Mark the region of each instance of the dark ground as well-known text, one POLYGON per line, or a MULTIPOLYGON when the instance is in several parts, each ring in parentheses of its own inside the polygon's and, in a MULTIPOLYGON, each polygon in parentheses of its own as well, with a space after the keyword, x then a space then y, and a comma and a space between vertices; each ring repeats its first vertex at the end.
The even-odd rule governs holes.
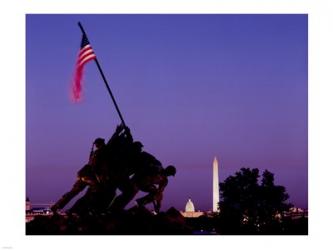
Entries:
POLYGON ((308 222, 307 218, 302 218, 295 220, 288 219, 272 227, 268 228, 261 232, 245 227, 234 229, 221 222, 217 217, 202 216, 198 218, 184 218, 179 211, 172 207, 165 212, 154 215, 149 211, 143 208, 135 208, 130 210, 112 214, 92 215, 82 217, 74 216, 55 215, 51 216, 36 216, 34 220, 26 224, 26 234, 29 235, 214 235, 218 234, 227 235, 308 235, 308 222))
POLYGON ((136 208, 134 209, 117 213, 98 215, 91 215, 82 217, 72 216, 54 215, 49 217, 45 216, 38 216, 32 221, 26 224, 26 234, 29 235, 185 235, 192 234, 192 228, 187 225, 185 218, 181 215, 179 211, 174 208, 170 208, 168 211, 159 213, 158 215, 154 215, 144 208, 136 208))

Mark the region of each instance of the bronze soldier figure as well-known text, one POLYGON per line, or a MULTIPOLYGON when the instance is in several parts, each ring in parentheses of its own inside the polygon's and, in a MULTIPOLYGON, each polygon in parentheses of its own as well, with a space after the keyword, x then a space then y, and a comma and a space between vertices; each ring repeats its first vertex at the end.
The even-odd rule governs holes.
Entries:
POLYGON ((96 147, 96 150, 90 153, 89 162, 83 168, 78 171, 77 175, 77 179, 74 184, 71 190, 63 195, 50 209, 55 213, 56 213, 58 209, 64 208, 71 200, 88 186, 95 189, 99 184, 99 171, 96 167, 102 164, 103 160, 102 160, 105 149, 105 143, 103 138, 97 138, 92 145, 96 147))
POLYGON ((164 169, 162 168, 153 169, 149 172, 148 170, 146 173, 133 176, 133 180, 136 184, 139 190, 149 193, 143 197, 136 200, 137 204, 140 206, 144 206, 149 203, 153 202, 155 213, 159 213, 161 207, 161 203, 163 198, 163 192, 168 183, 168 176, 175 176, 176 172, 176 168, 171 165, 164 169))

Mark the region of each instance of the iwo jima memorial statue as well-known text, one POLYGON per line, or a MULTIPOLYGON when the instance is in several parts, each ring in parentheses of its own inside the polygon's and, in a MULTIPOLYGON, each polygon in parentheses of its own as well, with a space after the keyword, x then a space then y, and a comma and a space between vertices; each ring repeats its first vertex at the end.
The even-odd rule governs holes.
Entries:
POLYGON ((161 204, 164 190, 168 183, 168 177, 176 175, 176 168, 172 165, 165 167, 152 155, 143 150, 143 144, 138 141, 134 141, 130 130, 126 125, 121 113, 82 25, 78 23, 82 33, 81 47, 76 66, 76 72, 73 87, 73 96, 77 101, 80 97, 82 73, 85 63, 94 60, 121 120, 114 133, 107 142, 102 138, 94 139, 88 163, 78 171, 76 180, 70 191, 64 194, 51 208, 53 215, 49 217, 37 217, 26 225, 27 234, 189 234, 190 232, 185 224, 184 219, 176 209, 171 208, 166 212, 160 212, 161 204), (85 189, 85 194, 75 202, 73 206, 67 210, 65 214, 58 214, 59 210, 64 208, 70 201, 85 189), (136 200, 136 206, 125 211, 125 207, 135 198, 139 191, 145 192, 144 196, 136 200), (153 203, 154 212, 147 210, 144 205, 153 203), (116 190, 120 190, 120 194, 118 196, 116 190))

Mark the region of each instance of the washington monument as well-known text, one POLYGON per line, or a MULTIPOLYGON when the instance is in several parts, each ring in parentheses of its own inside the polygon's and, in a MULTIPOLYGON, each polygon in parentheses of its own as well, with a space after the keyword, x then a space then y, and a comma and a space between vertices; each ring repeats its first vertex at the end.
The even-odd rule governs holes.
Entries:
POLYGON ((218 162, 216 157, 214 157, 213 166, 213 212, 218 212, 219 194, 219 185, 218 168, 218 162))

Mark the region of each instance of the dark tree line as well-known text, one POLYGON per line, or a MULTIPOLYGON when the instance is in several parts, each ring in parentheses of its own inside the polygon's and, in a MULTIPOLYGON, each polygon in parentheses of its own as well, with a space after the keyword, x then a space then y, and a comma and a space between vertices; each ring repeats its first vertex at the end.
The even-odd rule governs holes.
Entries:
POLYGON ((220 183, 220 198, 219 209, 220 207, 219 219, 220 223, 218 223, 220 233, 227 234, 260 234, 264 233, 269 234, 283 233, 284 229, 284 223, 283 212, 288 210, 293 205, 287 202, 289 197, 284 186, 275 185, 274 180, 274 174, 266 170, 262 174, 261 183, 259 180, 260 177, 258 169, 243 168, 232 176, 228 177, 223 183, 220 183))

